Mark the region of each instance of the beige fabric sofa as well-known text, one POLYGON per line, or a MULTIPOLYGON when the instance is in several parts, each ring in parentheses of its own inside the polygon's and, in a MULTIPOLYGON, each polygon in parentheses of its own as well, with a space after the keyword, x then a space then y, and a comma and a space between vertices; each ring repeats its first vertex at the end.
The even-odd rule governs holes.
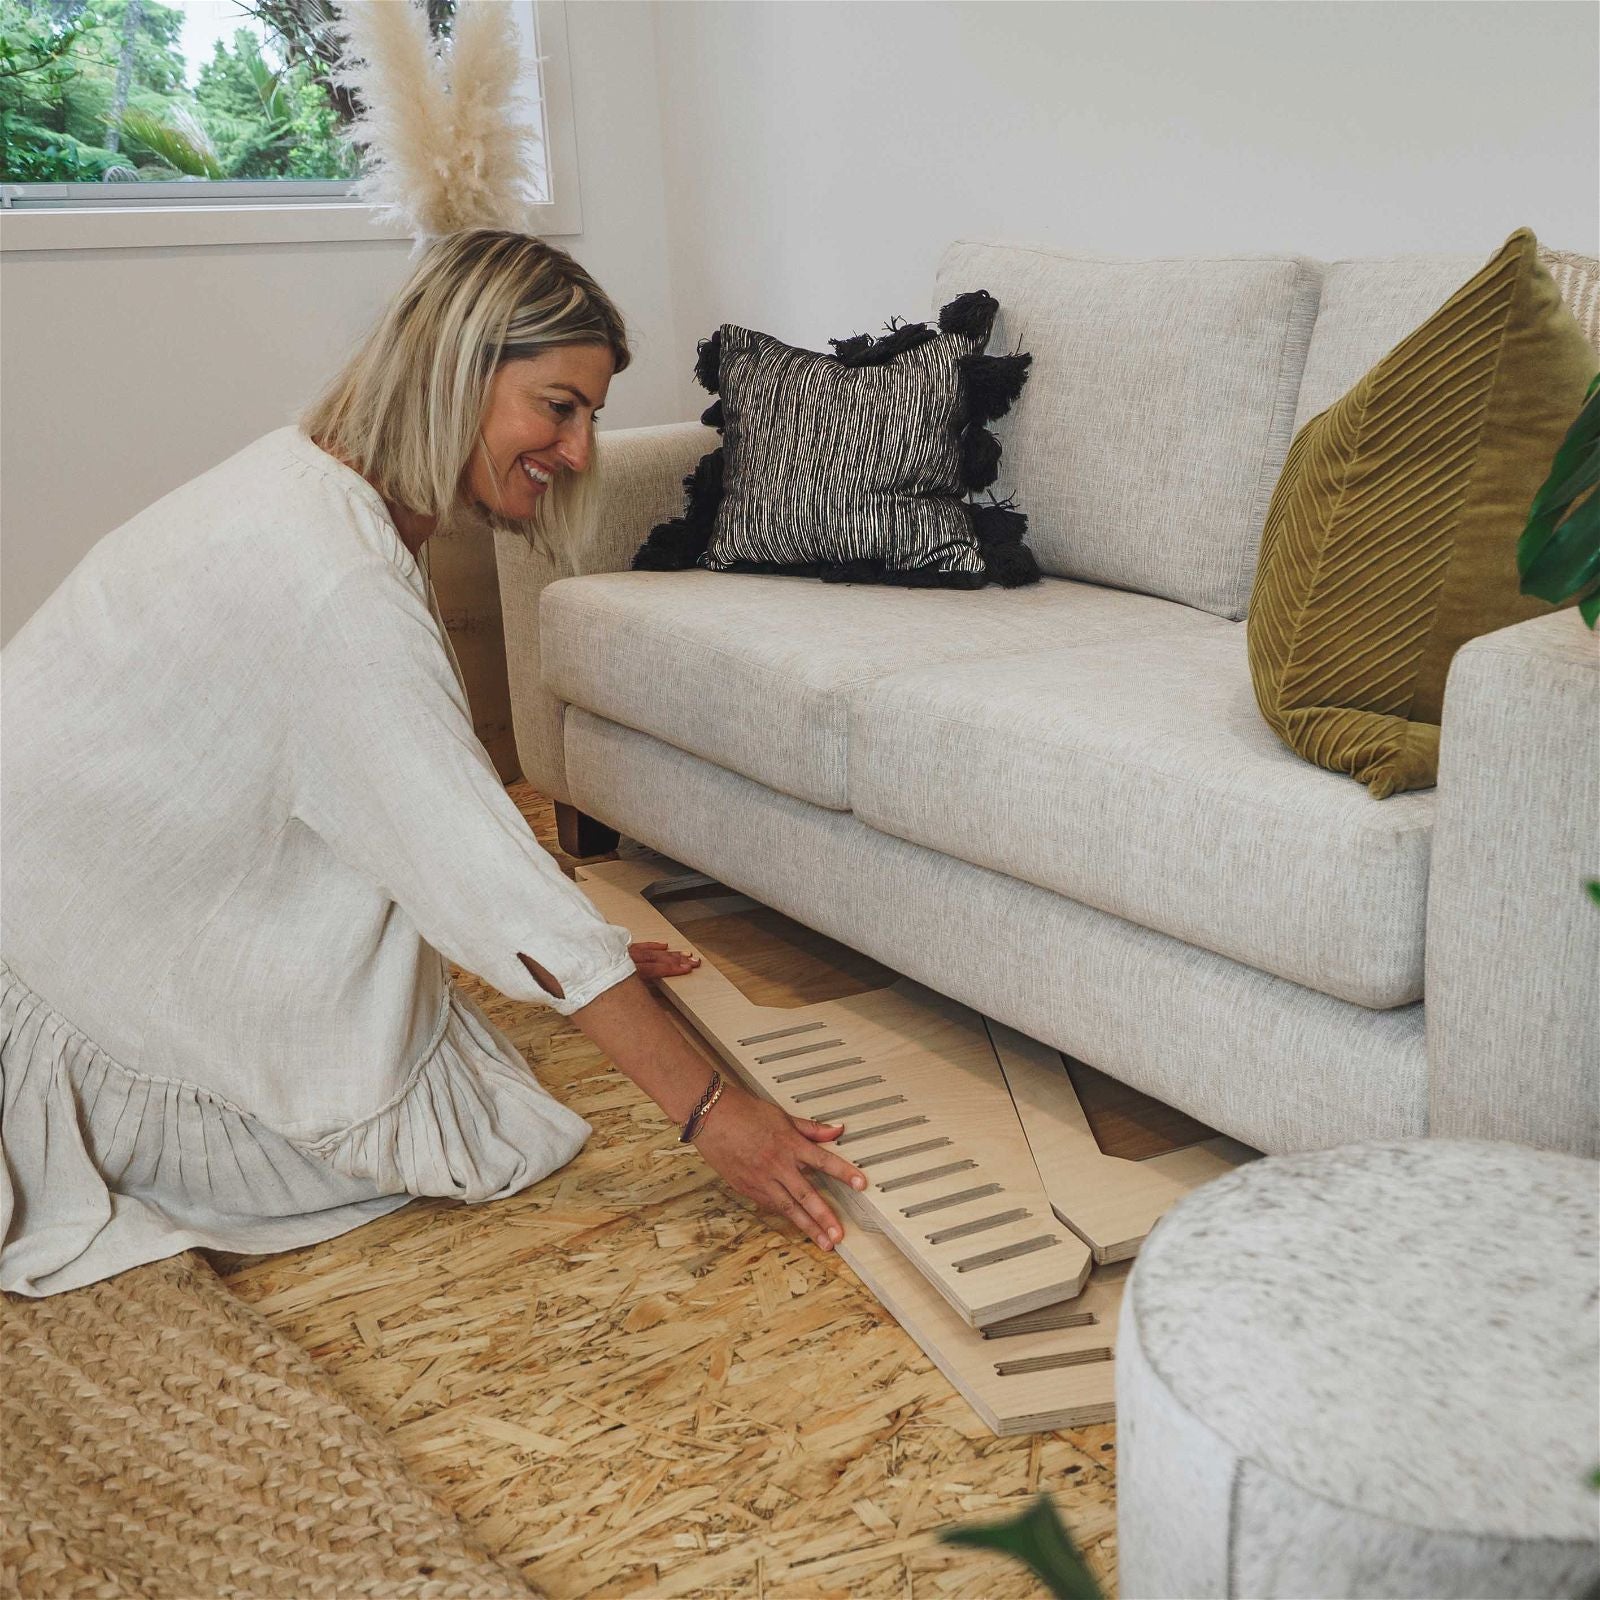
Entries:
MULTIPOLYGON (((1448 685, 1439 788, 1375 801, 1353 780, 1308 766, 1281 744, 1257 713, 1246 663, 1244 618, 1265 511, 1292 436, 1482 266, 1488 254, 1321 262, 1288 256, 1129 260, 965 241, 946 252, 931 302, 983 286, 1003 307, 992 346, 1033 351, 1029 387, 1004 423, 1001 491, 1015 491, 1047 578, 1024 590, 924 591, 709 573, 632 573, 628 562, 650 526, 681 508, 681 480, 717 436, 693 423, 605 436, 605 512, 590 546, 547 559, 510 534, 496 538, 517 746, 526 777, 561 801, 1255 1146, 1276 1153, 1424 1133, 1490 1136, 1594 1155, 1600 1040, 1591 990, 1600 962, 1600 913, 1580 887, 1600 866, 1600 662, 1593 638, 1570 611, 1487 636, 1460 652, 1448 685)), ((1594 263, 1549 258, 1564 294, 1600 344, 1594 263)))

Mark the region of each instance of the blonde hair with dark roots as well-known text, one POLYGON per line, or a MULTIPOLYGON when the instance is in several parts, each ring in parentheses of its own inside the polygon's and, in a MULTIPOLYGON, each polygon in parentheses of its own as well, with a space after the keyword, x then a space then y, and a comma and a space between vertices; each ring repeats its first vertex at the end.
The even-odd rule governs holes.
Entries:
MULTIPOLYGON (((371 479, 386 498, 445 525, 467 514, 463 483, 473 452, 484 448, 480 430, 493 374, 502 363, 571 345, 605 345, 619 373, 630 361, 625 326, 617 309, 586 271, 566 253, 531 236, 493 229, 472 229, 443 236, 428 247, 410 278, 342 370, 300 421, 307 435, 371 479)), ((592 451, 588 471, 558 474, 532 522, 503 518, 491 509, 490 522, 530 537, 554 535, 564 544, 593 521, 598 455, 592 451)))

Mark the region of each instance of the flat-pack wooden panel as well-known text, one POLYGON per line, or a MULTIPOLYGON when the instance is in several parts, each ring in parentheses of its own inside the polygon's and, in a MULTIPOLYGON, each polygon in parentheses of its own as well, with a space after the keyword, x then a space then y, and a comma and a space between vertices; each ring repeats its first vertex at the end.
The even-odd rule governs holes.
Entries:
POLYGON ((1091 1425, 1114 1417, 1114 1347, 1127 1264, 1096 1268, 1082 1291, 1071 1300, 1016 1319, 1020 1323, 1055 1321, 1066 1325, 1013 1332, 1003 1323, 978 1331, 963 1323, 887 1237, 857 1231, 848 1234, 838 1253, 998 1436, 1091 1425))
POLYGON ((1258 1156, 1258 1152, 1220 1134, 1190 1146, 1135 1161, 1106 1154, 1095 1138, 1059 1052, 1004 1025, 990 1021, 990 1035, 1040 1174, 1057 1216, 1090 1244, 1097 1264, 1130 1259, 1164 1212, 1186 1193, 1258 1156))
MULTIPOLYGON (((906 980, 873 992, 796 1008, 757 1007, 706 958, 697 972, 662 983, 662 991, 750 1087, 800 1116, 847 1125, 836 1147, 870 1176, 869 1188, 859 1192, 822 1180, 848 1220, 868 1218, 899 1247, 963 1322, 975 1328, 1077 1295, 1092 1266, 1090 1251, 1053 1213, 982 1019, 968 1009, 906 980)), ((645 893, 660 882, 660 865, 636 858, 578 869, 577 881, 608 920, 629 928, 636 940, 661 939, 693 949, 692 940, 650 904, 645 893)))
MULTIPOLYGON (((713 1049, 752 1089, 799 1115, 847 1126, 838 1144, 873 1180, 864 1192, 819 1180, 849 1226, 838 1252, 995 1432, 1002 1435, 1093 1424, 1113 1417, 1115 1329, 1130 1258, 1167 1207, 1195 1187, 1257 1154, 1148 1100, 1139 1146, 1156 1152, 1137 1160, 1102 1150, 1061 1053, 882 968, 875 987, 807 1004, 761 1005, 752 1000, 694 943, 695 924, 773 914, 674 863, 649 856, 578 867, 576 879, 604 916, 642 940, 662 940, 702 957, 697 971, 660 983, 686 1029, 713 1049), (1163 1149, 1184 1136, 1198 1142, 1163 1149)), ((794 990, 761 974, 783 955, 769 948, 752 961, 742 952, 725 959, 761 992, 793 998, 794 990)), ((792 940, 817 937, 791 926, 792 940)))

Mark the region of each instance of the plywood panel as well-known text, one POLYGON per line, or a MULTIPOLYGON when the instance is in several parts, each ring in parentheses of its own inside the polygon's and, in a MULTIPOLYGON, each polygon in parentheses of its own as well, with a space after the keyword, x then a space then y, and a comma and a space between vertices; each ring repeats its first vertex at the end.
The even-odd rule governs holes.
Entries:
POLYGON ((761 1006, 792 1007, 885 988, 899 976, 866 956, 745 897, 711 889, 701 889, 652 901, 673 926, 690 934, 701 951, 750 999, 761 1006))
POLYGON ((991 1036, 1055 1214, 1089 1244, 1098 1263, 1128 1260, 1165 1211, 1190 1191, 1256 1157, 1260 1153, 1221 1135, 1139 1161, 1106 1154, 1096 1140, 1060 1052, 992 1020, 991 1036))
MULTIPOLYGON (((823 1181, 847 1219, 870 1215, 966 1324, 975 1328, 1076 1295, 1088 1277, 1090 1251, 1052 1212, 981 1017, 954 1002, 902 979, 886 989, 792 1009, 754 1005, 701 950, 702 966, 690 975, 662 982, 662 991, 751 1087, 798 1115, 847 1124, 838 1149, 870 1175, 871 1187, 858 1193, 823 1181)), ((660 867, 640 858, 579 868, 576 879, 608 919, 629 928, 637 939, 669 938, 695 949, 689 931, 674 930, 644 896, 659 882, 660 867)))
POLYGON ((841 1245, 839 1253, 995 1433, 1004 1436, 1109 1421, 1114 1415, 1114 1346, 1127 1265, 1096 1268, 1081 1293, 1068 1302, 1072 1326, 1011 1334, 1000 1329, 975 1330, 961 1321, 894 1244, 882 1235, 852 1234, 841 1245))
POLYGON ((702 956, 698 971, 660 985, 688 1028, 757 1091, 798 1114, 847 1124, 841 1150, 873 1175, 873 1186, 861 1194, 822 1182, 850 1227, 837 1252, 997 1434, 1090 1425, 1113 1416, 1115 1327, 1129 1259, 1165 1209, 1188 1191, 1258 1154, 1078 1063, 1079 1083, 1093 1097, 1098 1128, 1092 1127, 1068 1064, 1058 1052, 893 973, 675 863, 647 856, 577 867, 576 878, 604 915, 642 939, 665 938, 702 956))

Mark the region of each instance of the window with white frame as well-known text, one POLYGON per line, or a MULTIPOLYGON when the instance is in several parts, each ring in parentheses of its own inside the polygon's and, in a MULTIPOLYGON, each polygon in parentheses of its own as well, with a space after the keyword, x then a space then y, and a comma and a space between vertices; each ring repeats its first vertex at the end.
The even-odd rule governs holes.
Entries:
MULTIPOLYGON (((359 110, 349 90, 335 82, 342 33, 337 0, 0 0, 0 195, 6 248, 380 236, 349 196, 357 158, 341 134, 359 110)), ((511 7, 525 54, 526 114, 541 134, 542 166, 528 178, 541 197, 533 225, 542 233, 571 233, 580 228, 563 6, 550 0, 490 0, 511 7)), ((452 28, 457 0, 424 0, 434 36, 445 39, 452 28)))

